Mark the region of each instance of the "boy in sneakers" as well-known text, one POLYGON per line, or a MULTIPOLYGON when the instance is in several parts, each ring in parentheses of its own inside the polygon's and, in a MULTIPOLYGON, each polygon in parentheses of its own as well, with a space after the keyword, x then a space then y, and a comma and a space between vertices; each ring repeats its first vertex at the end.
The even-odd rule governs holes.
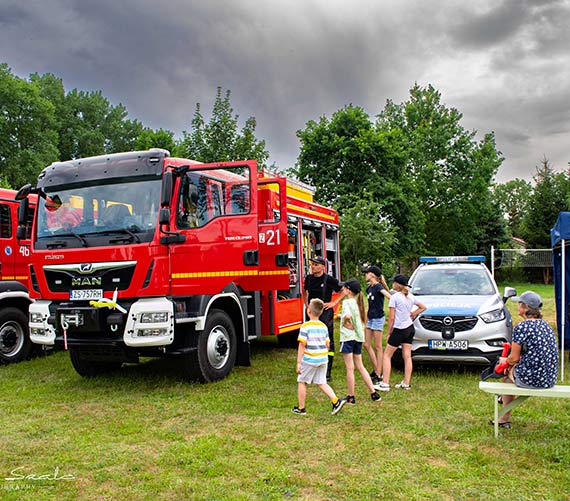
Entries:
POLYGON ((306 384, 316 384, 320 390, 328 396, 332 404, 332 415, 337 414, 345 404, 345 400, 339 399, 326 380, 328 360, 328 354, 330 342, 327 326, 318 319, 324 308, 324 302, 316 298, 310 301, 307 310, 309 320, 301 326, 298 339, 299 343, 298 349, 296 371, 298 375, 298 406, 293 407, 292 412, 298 414, 306 414, 305 404, 306 398, 306 384))

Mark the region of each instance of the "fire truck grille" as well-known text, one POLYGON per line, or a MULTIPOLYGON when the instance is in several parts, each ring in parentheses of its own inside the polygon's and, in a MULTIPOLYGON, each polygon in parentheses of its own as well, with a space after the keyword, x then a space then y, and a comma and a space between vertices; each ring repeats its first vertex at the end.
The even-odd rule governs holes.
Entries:
POLYGON ((52 292, 68 292, 72 289, 81 289, 126 290, 130 285, 135 269, 135 265, 115 268, 110 268, 102 270, 86 275, 81 275, 72 271, 62 270, 45 270, 45 276, 49 287, 52 292))

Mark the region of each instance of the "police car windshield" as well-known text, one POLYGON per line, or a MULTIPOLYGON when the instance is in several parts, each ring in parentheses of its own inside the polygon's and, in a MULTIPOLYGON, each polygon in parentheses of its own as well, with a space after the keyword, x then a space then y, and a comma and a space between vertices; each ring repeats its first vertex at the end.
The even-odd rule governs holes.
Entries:
POLYGON ((496 293, 490 276, 483 269, 434 269, 427 266, 418 270, 413 278, 412 286, 412 292, 417 295, 491 295, 496 293))

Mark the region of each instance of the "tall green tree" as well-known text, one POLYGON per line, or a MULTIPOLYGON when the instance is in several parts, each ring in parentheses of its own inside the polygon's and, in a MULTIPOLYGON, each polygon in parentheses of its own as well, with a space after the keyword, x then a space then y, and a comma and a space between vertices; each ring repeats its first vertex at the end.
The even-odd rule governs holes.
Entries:
POLYGON ((126 109, 122 104, 112 105, 100 90, 90 92, 73 89, 66 94, 62 79, 48 73, 43 75, 33 74, 30 78, 40 89, 40 94, 54 105, 55 113, 55 122, 59 139, 57 143, 60 159, 65 160, 108 153, 127 151, 135 149, 136 142, 145 127, 137 120, 130 120, 126 109))
POLYGON ((135 144, 135 150, 146 150, 152 148, 161 148, 167 150, 173 154, 175 154, 177 147, 173 132, 163 129, 153 130, 149 128, 144 128, 137 138, 135 144))
POLYGON ((33 182, 43 167, 58 159, 57 143, 58 135, 56 130, 55 109, 53 104, 41 95, 40 88, 33 82, 29 82, 13 75, 9 67, 5 64, 0 64, 0 175, 3 179, 3 184, 16 188, 28 182, 33 182))
POLYGON ((507 217, 507 223, 510 234, 514 237, 522 238, 522 220, 525 213, 527 212, 529 204, 529 199, 532 193, 533 188, 531 183, 522 179, 517 178, 504 183, 493 186, 493 195, 494 205, 500 208, 501 213, 507 217))
POLYGON ((239 116, 235 114, 230 102, 231 91, 227 90, 222 97, 222 88, 218 87, 211 115, 210 121, 206 122, 202 113, 200 103, 196 104, 195 112, 191 124, 191 132, 183 131, 183 138, 180 144, 180 155, 203 162, 210 162, 255 159, 260 166, 265 165, 269 157, 269 153, 265 147, 265 141, 259 140, 255 137, 256 120, 252 116, 247 119, 242 130, 238 131, 239 116))
POLYGON ((362 268, 364 264, 388 265, 392 263, 398 244, 397 231, 390 219, 384 216, 381 204, 367 196, 363 197, 353 196, 354 200, 343 212, 339 218, 341 237, 341 263, 344 277, 357 277, 362 274, 362 268))
POLYGON ((459 254, 475 252, 491 242, 499 243, 505 239, 506 227, 499 213, 493 210, 490 186, 504 157, 497 150, 493 133, 486 133, 481 141, 475 141, 475 132, 466 131, 461 124, 462 114, 454 108, 449 108, 441 102, 441 95, 432 85, 422 88, 416 84, 410 91, 410 100, 397 105, 388 100, 385 108, 378 117, 377 127, 381 130, 390 131, 399 130, 404 138, 406 164, 412 187, 412 192, 426 221, 420 231, 425 234, 425 251, 434 254, 459 254), (493 234, 482 232, 483 223, 493 234), (491 214, 495 220, 488 221, 491 214))
POLYGON ((295 168, 291 170, 294 175, 316 188, 315 196, 317 201, 337 208, 340 215, 354 207, 359 198, 376 201, 378 205, 378 214, 373 210, 369 210, 369 217, 374 221, 387 217, 398 231, 398 246, 394 250, 398 257, 415 254, 424 237, 417 229, 422 217, 410 194, 411 186, 406 175, 403 137, 399 130, 382 131, 375 127, 367 113, 360 107, 350 105, 332 114, 331 118, 321 117, 318 122, 309 120, 304 130, 296 131, 302 145, 295 168))
POLYGON ((128 114, 126 108, 121 104, 114 106, 109 101, 100 91, 87 92, 73 89, 66 95, 64 108, 60 110, 61 123, 60 140, 59 146, 62 159, 70 159, 117 152, 133 150, 137 139, 144 126, 136 120, 127 119, 128 114))
POLYGON ((528 200, 527 209, 522 218, 522 235, 527 244, 527 248, 550 248, 550 230, 556 222, 559 212, 570 210, 570 171, 556 173, 545 156, 542 161, 540 166, 536 168, 536 173, 533 178, 535 186, 528 200))

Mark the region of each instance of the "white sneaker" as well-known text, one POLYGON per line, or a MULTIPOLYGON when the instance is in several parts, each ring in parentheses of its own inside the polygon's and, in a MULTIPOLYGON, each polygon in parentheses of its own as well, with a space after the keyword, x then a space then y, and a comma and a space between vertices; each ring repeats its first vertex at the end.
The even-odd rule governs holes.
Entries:
POLYGON ((377 383, 379 384, 374 385, 374 388, 379 391, 386 391, 384 392, 390 391, 390 386, 389 384, 382 381, 383 382, 377 383))
POLYGON ((411 385, 407 384, 403 381, 402 381, 394 386, 397 388, 401 388, 402 389, 409 390, 411 389, 411 385))

